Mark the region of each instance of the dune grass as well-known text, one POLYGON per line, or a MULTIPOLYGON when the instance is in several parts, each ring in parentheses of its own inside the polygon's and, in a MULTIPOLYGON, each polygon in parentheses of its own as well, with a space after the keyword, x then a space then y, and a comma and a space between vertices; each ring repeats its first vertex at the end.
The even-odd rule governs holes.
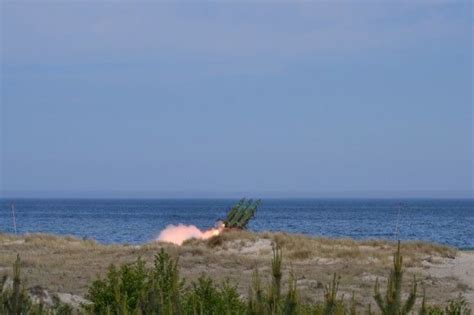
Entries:
MULTIPOLYGON (((370 241, 356 241, 348 239, 334 239, 313 237, 284 233, 274 233, 270 232, 258 233, 236 230, 229 230, 219 236, 206 241, 193 240, 187 241, 181 247, 156 242, 139 245, 105 245, 89 240, 40 234, 17 236, 0 234, 0 272, 7 272, 18 253, 22 258, 22 267, 28 276, 28 286, 39 285, 55 292, 64 292, 84 296, 91 281, 105 274, 109 265, 113 263, 117 265, 132 263, 139 255, 147 267, 151 267, 155 255, 163 248, 173 258, 178 258, 183 276, 192 281, 197 280, 204 273, 219 283, 227 279, 236 285, 239 293, 245 296, 252 281, 253 270, 258 269, 263 275, 269 271, 273 241, 280 245, 285 259, 283 266, 283 282, 287 283, 291 269, 297 280, 300 298, 305 301, 321 300, 324 295, 323 284, 330 282, 334 273, 341 275, 340 292, 349 297, 353 291, 360 301, 368 301, 372 300, 372 291, 366 289, 372 286, 376 276, 382 281, 386 280, 386 271, 391 265, 396 243, 376 240, 370 241)), ((442 281, 433 281, 429 279, 429 271, 422 262, 428 260, 434 263, 441 263, 456 256, 456 250, 445 246, 420 242, 405 242, 403 249, 408 276, 417 275, 426 288, 427 294, 440 301, 446 301, 467 288, 457 279, 447 277, 442 281)))

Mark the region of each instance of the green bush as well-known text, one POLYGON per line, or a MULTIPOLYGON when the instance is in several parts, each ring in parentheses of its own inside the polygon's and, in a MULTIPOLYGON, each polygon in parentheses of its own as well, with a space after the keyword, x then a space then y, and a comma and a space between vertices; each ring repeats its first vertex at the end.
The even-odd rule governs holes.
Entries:
POLYGON ((185 292, 183 314, 243 314, 245 310, 245 305, 242 300, 241 300, 236 288, 227 281, 220 287, 216 286, 210 278, 203 275, 195 282, 194 281, 189 289, 186 293, 185 292))
POLYGON ((97 280, 93 282, 86 297, 92 302, 92 306, 89 310, 97 314, 103 314, 110 312, 118 314, 122 313, 126 309, 129 311, 135 310, 140 307, 139 303, 142 297, 142 292, 146 292, 147 288, 147 272, 145 268, 144 263, 139 257, 136 263, 122 266, 118 270, 114 265, 110 266, 106 278, 97 280))
MULTIPOLYGON (((19 255, 18 254, 16 260, 13 266, 13 283, 11 288, 5 288, 5 289, 0 296, 0 313, 3 314, 16 315, 27 314, 32 311, 32 305, 29 297, 24 287, 21 282, 20 261, 19 255)), ((7 278, 5 275, 0 283, 2 291, 5 285, 7 278)))
POLYGON ((403 268, 403 258, 400 251, 400 240, 397 246, 397 250, 394 256, 394 267, 389 276, 385 297, 382 297, 379 288, 378 279, 375 286, 375 293, 374 298, 378 307, 383 315, 407 315, 412 309, 416 301, 417 283, 415 278, 414 280, 412 289, 406 301, 403 303, 401 298, 402 292, 403 268))
POLYGON ((87 307, 87 311, 96 314, 243 314, 245 306, 238 293, 236 288, 227 281, 219 287, 208 277, 202 276, 185 289, 185 283, 179 276, 178 261, 173 259, 163 249, 155 258, 153 269, 147 270, 142 260, 138 259, 135 263, 123 266, 119 269, 111 265, 106 277, 93 282, 86 297, 93 303, 87 307))

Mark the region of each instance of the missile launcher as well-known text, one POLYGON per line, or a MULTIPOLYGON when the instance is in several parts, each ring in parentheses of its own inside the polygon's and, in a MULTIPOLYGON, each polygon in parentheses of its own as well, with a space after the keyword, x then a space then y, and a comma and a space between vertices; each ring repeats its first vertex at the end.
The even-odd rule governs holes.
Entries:
POLYGON ((246 229, 249 222, 255 215, 257 209, 261 202, 262 201, 258 200, 254 201, 253 199, 248 199, 242 198, 239 202, 230 209, 226 217, 223 221, 226 228, 246 229))

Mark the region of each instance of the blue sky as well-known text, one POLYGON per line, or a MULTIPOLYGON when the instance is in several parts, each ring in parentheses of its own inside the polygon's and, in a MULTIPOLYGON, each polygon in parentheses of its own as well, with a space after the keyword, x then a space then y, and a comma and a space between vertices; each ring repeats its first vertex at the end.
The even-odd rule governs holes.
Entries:
POLYGON ((197 4, 182 2, 31 2, 3 1, 1 5, 1 76, 1 191, 4 196, 184 197, 255 196, 295 197, 358 196, 396 197, 400 196, 473 197, 473 188, 472 3, 468 1, 342 2, 204 2, 197 4))

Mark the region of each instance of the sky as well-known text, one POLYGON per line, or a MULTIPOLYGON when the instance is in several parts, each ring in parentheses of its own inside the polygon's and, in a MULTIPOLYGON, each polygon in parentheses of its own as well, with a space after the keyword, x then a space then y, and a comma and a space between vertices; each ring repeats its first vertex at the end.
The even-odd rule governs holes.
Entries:
POLYGON ((333 2, 281 1, 146 2, 134 1, 53 1, 1 1, 1 113, 0 196, 7 197, 438 197, 473 197, 473 9, 471 1, 435 1, 337 1, 333 2))

